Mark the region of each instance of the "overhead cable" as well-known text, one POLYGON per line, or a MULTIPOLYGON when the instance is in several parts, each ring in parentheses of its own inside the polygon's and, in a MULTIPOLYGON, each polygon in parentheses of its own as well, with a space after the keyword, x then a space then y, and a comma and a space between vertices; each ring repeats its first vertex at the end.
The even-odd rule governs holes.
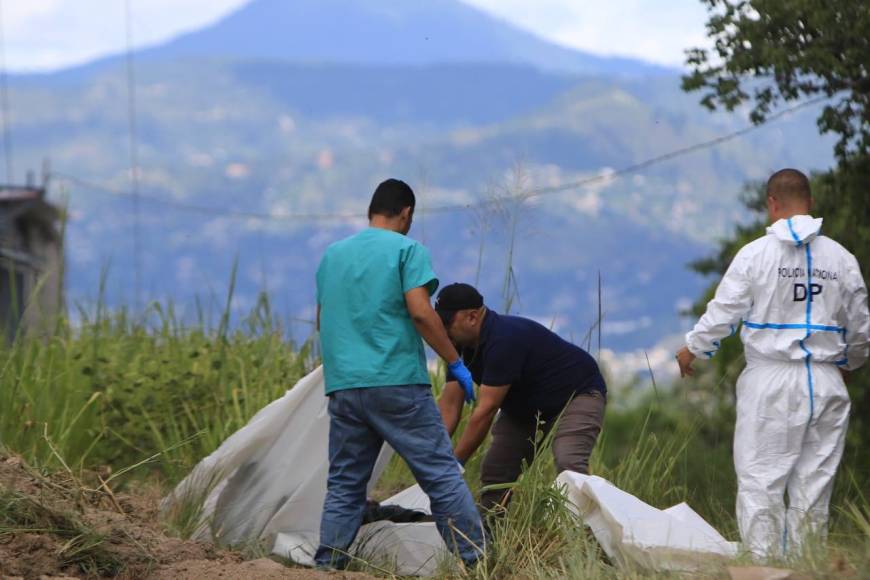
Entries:
MULTIPOLYGON (((640 172, 650 167, 731 141, 798 111, 831 98, 823 96, 808 100, 768 116, 764 121, 718 137, 675 150, 614 170, 604 171, 589 177, 556 186, 532 188, 516 193, 498 196, 479 201, 418 208, 418 213, 447 213, 504 204, 511 201, 520 202, 537 197, 565 192, 612 180, 619 177, 640 172)), ((344 221, 365 218, 365 213, 272 213, 254 212, 194 204, 150 196, 142 196, 141 201, 172 208, 176 210, 233 218, 282 222, 303 221, 344 221)), ((66 173, 54 172, 53 176, 75 183, 84 188, 100 193, 129 198, 130 192, 101 184, 66 173)))

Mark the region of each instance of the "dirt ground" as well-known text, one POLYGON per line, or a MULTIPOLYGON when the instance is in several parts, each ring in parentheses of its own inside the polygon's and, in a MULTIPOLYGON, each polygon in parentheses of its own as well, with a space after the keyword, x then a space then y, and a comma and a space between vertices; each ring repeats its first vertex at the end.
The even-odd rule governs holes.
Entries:
POLYGON ((199 580, 207 578, 236 579, 289 579, 318 578, 363 580, 373 577, 362 573, 332 573, 289 567, 265 557, 247 559, 239 552, 220 549, 208 544, 183 540, 169 536, 158 519, 160 491, 146 489, 130 494, 114 494, 105 490, 93 491, 100 483, 93 473, 94 482, 83 482, 70 475, 59 474, 44 476, 27 467, 19 457, 0 455, 0 578, 87 578, 102 577, 199 580))

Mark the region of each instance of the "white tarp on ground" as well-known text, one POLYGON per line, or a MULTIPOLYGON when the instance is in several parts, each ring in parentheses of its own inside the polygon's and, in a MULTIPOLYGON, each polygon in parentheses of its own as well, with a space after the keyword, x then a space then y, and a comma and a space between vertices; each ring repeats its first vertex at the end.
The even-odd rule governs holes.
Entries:
MULTIPOLYGON (((325 493, 328 468, 328 432, 329 424, 322 369, 318 367, 279 398, 258 412, 247 425, 228 438, 217 450, 201 461, 163 502, 163 508, 168 509, 179 499, 188 498, 194 501, 205 497, 201 523, 195 534, 195 539, 217 541, 228 544, 238 544, 262 538, 274 541, 273 552, 302 564, 313 565, 312 556, 318 545, 320 520, 325 493)), ((351 552, 375 563, 394 565, 399 574, 432 574, 446 548, 433 522, 397 523, 382 521, 363 526, 351 552)), ((415 486, 383 502, 429 513, 427 497, 415 486)), ((385 446, 369 484, 370 491, 377 481, 393 452, 385 446)))
POLYGON ((589 527, 608 556, 619 566, 657 570, 693 570, 710 563, 711 559, 734 557, 737 553, 737 544, 728 541, 684 502, 665 510, 660 510, 617 488, 605 479, 567 471, 557 477, 556 483, 564 489, 570 504, 589 527))
MULTIPOLYGON (((264 538, 273 542, 273 552, 305 565, 313 564, 312 556, 318 544, 320 519, 325 494, 328 468, 328 417, 322 370, 320 366, 280 397, 257 413, 247 425, 228 438, 215 452, 204 458, 161 504, 167 510, 180 500, 204 500, 201 524, 194 535, 196 539, 238 544, 264 538)), ((597 477, 565 472, 556 479, 609 556, 619 564, 633 564, 652 569, 692 569, 699 560, 715 556, 730 556, 736 549, 684 503, 664 511, 655 509, 597 477)), ((434 523, 397 523, 382 521, 363 526, 350 552, 376 565, 385 565, 402 575, 432 575, 447 551, 434 523)), ((431 513, 427 496, 416 485, 381 503, 431 513)), ((376 484, 393 451, 385 446, 369 484, 369 490, 376 484)))

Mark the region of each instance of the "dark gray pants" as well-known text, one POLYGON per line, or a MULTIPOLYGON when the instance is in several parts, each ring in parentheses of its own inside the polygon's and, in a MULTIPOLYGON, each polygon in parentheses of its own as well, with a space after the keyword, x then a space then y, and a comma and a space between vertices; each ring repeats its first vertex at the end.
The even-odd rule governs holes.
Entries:
MULTIPOLYGON (((587 474, 589 459, 601 429, 605 408, 605 397, 597 391, 576 395, 562 414, 554 435, 552 447, 558 472, 569 470, 587 474)), ((534 456, 534 445, 536 422, 534 418, 521 420, 501 412, 492 430, 492 442, 481 468, 481 482, 483 486, 515 482, 521 474, 523 460, 530 464, 534 456)), ((509 500, 509 493, 504 490, 482 491, 480 499, 481 506, 488 510, 499 504, 506 505, 509 500)), ((552 429, 557 420, 545 421, 541 428, 545 436, 552 429)))

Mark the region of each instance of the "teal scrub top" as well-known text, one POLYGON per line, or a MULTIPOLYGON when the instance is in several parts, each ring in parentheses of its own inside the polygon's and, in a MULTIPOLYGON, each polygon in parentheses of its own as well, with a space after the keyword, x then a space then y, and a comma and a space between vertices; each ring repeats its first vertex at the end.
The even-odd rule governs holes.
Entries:
POLYGON ((320 308, 320 339, 327 394, 343 389, 414 384, 430 384, 423 343, 410 317, 404 296, 407 291, 424 286, 431 296, 440 284, 432 268, 428 250, 415 240, 393 231, 371 227, 355 235, 330 245, 321 260, 316 276, 318 304, 320 308))

